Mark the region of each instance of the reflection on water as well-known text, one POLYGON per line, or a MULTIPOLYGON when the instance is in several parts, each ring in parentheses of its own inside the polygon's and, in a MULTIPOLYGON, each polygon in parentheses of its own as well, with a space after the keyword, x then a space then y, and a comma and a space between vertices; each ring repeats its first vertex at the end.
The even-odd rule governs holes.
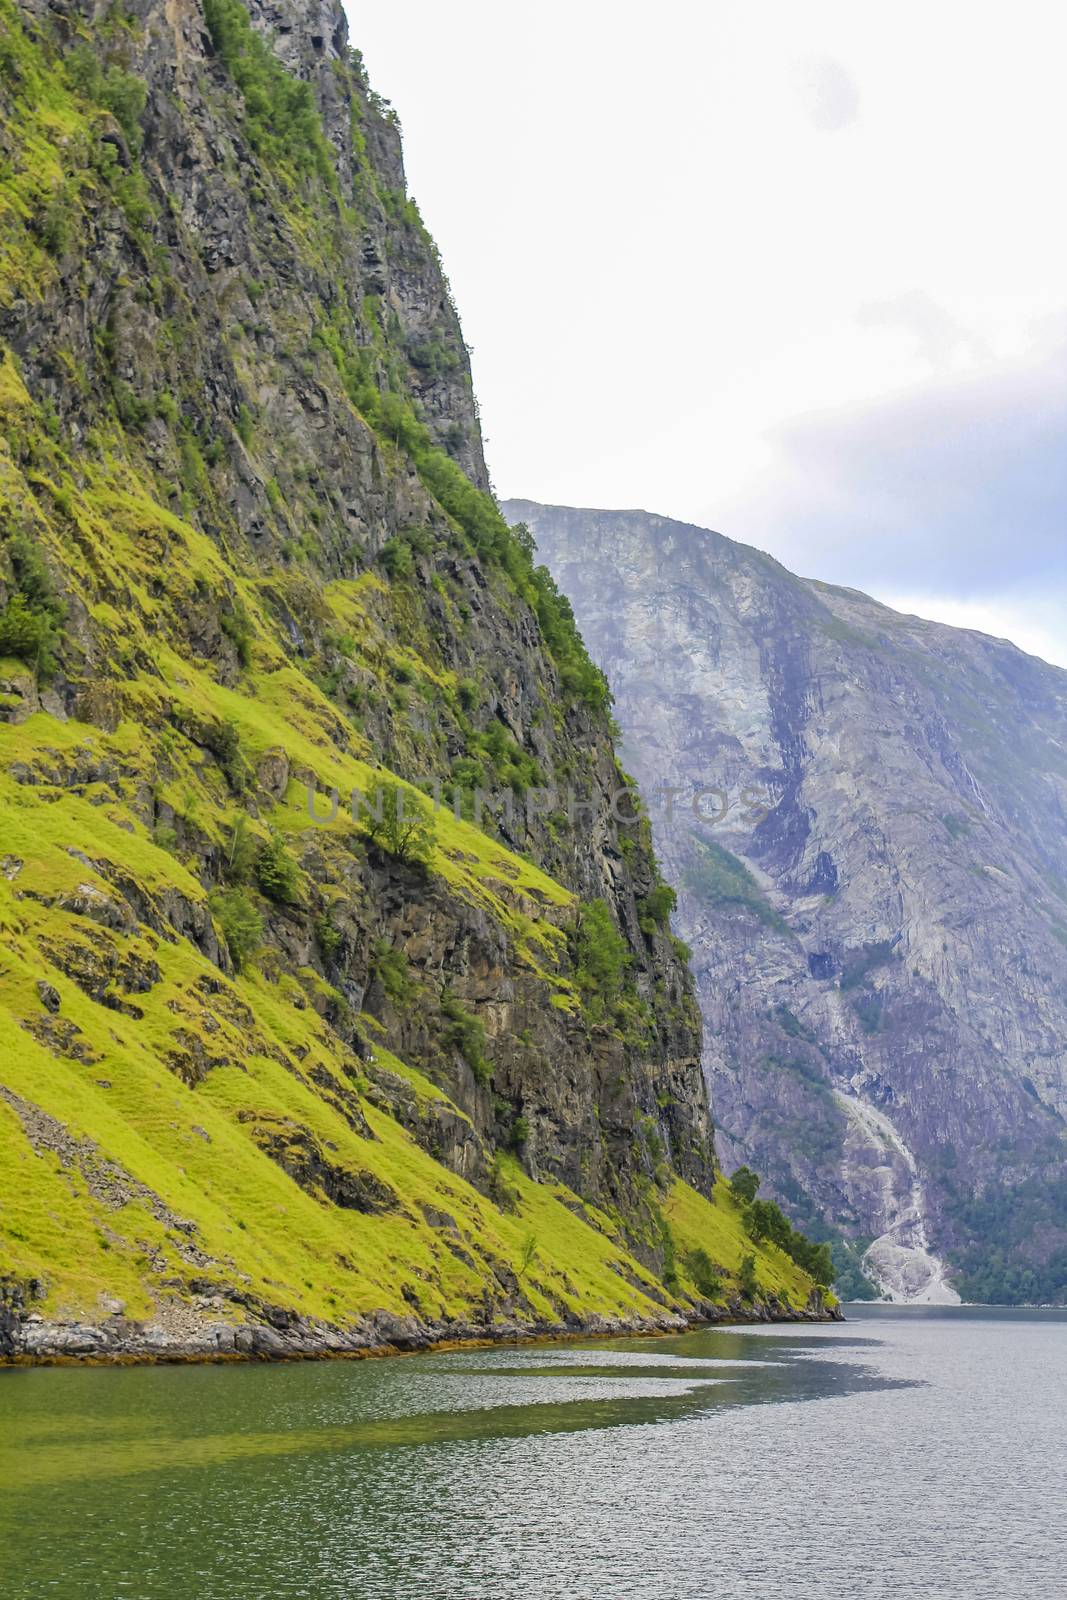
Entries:
POLYGON ((5 1594, 232 1600, 284 1597, 568 1597, 895 1594, 914 1583, 922 1594, 985 1597, 1054 1592, 1067 1562, 1059 1518, 1067 1487, 1059 1420, 1066 1395, 1063 1318, 874 1312, 841 1327, 708 1330, 677 1338, 467 1351, 378 1362, 172 1368, 19 1370, 0 1374, 5 1594))

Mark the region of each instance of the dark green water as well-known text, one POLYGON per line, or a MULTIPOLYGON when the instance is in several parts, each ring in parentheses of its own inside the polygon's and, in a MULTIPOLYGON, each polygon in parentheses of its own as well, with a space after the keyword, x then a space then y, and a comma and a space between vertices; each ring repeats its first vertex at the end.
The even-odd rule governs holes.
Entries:
POLYGON ((357 1600, 468 1600, 720 1597, 919 1595, 998 1600, 1067 1594, 1067 1318, 1063 1313, 857 1310, 846 1327, 704 1331, 677 1339, 454 1353, 381 1362, 176 1368, 18 1370, 0 1373, 0 1523, 3 1596, 216 1600, 345 1596, 357 1600))

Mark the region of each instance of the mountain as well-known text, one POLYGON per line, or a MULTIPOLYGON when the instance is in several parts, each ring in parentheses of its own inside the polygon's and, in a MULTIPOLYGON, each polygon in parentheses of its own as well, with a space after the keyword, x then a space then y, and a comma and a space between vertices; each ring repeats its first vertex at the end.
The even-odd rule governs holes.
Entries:
POLYGON ((47 0, 0 1, 0 1355, 342 1351, 534 1328, 675 1326, 693 1316, 822 1314, 821 1293, 790 1251, 750 1238, 744 1208, 716 1174, 691 979, 668 925, 648 835, 613 749, 607 690, 559 597, 489 495, 466 349, 438 255, 406 190, 396 114, 372 92, 333 0, 134 0, 121 10, 47 0), (561 810, 526 803, 540 784, 567 791, 561 810))
POLYGON ((649 796, 656 843, 667 878, 681 888, 676 928, 691 947, 705 1029, 704 1059, 724 1163, 748 1162, 798 1221, 852 1245, 838 1252, 843 1284, 864 1291, 852 1268, 862 1254, 868 1276, 899 1298, 1063 1302, 1067 1282, 1067 675, 1003 641, 897 614, 860 593, 798 578, 764 554, 702 529, 641 512, 581 510, 510 501, 507 516, 527 525, 614 689, 626 760, 649 796))

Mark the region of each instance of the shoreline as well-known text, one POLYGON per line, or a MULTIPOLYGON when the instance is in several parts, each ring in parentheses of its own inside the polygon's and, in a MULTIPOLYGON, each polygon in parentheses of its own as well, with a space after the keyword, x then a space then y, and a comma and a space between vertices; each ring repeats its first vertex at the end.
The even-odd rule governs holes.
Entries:
POLYGON ((362 1360, 454 1350, 535 1344, 564 1344, 591 1339, 668 1336, 703 1327, 844 1322, 840 1305, 826 1306, 818 1295, 802 1309, 787 1308, 774 1301, 744 1306, 740 1301, 723 1306, 706 1303, 689 1315, 669 1313, 659 1317, 612 1318, 596 1316, 559 1323, 429 1324, 378 1312, 346 1330, 313 1324, 280 1312, 273 1321, 236 1323, 211 1322, 180 1331, 116 1316, 103 1323, 49 1322, 37 1315, 0 1318, 0 1369, 54 1366, 116 1366, 229 1363, 255 1361, 362 1360))

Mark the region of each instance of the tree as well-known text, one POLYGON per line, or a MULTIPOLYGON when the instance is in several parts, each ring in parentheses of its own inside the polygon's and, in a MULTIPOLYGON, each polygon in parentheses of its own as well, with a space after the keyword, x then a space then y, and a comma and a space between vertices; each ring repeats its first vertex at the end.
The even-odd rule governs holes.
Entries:
POLYGON ((365 800, 363 821, 370 839, 384 852, 404 863, 426 866, 430 862, 435 840, 434 829, 425 812, 422 801, 398 783, 379 779, 373 782, 365 800))
POLYGON ((733 1197, 740 1202, 747 1205, 751 1205, 755 1198, 761 1183, 760 1177, 751 1169, 747 1166, 742 1166, 735 1171, 730 1181, 730 1187, 733 1197))
POLYGON ((747 1209, 745 1219, 750 1236, 758 1242, 767 1238, 788 1252, 793 1236, 793 1229, 779 1207, 772 1201, 755 1199, 747 1209))

